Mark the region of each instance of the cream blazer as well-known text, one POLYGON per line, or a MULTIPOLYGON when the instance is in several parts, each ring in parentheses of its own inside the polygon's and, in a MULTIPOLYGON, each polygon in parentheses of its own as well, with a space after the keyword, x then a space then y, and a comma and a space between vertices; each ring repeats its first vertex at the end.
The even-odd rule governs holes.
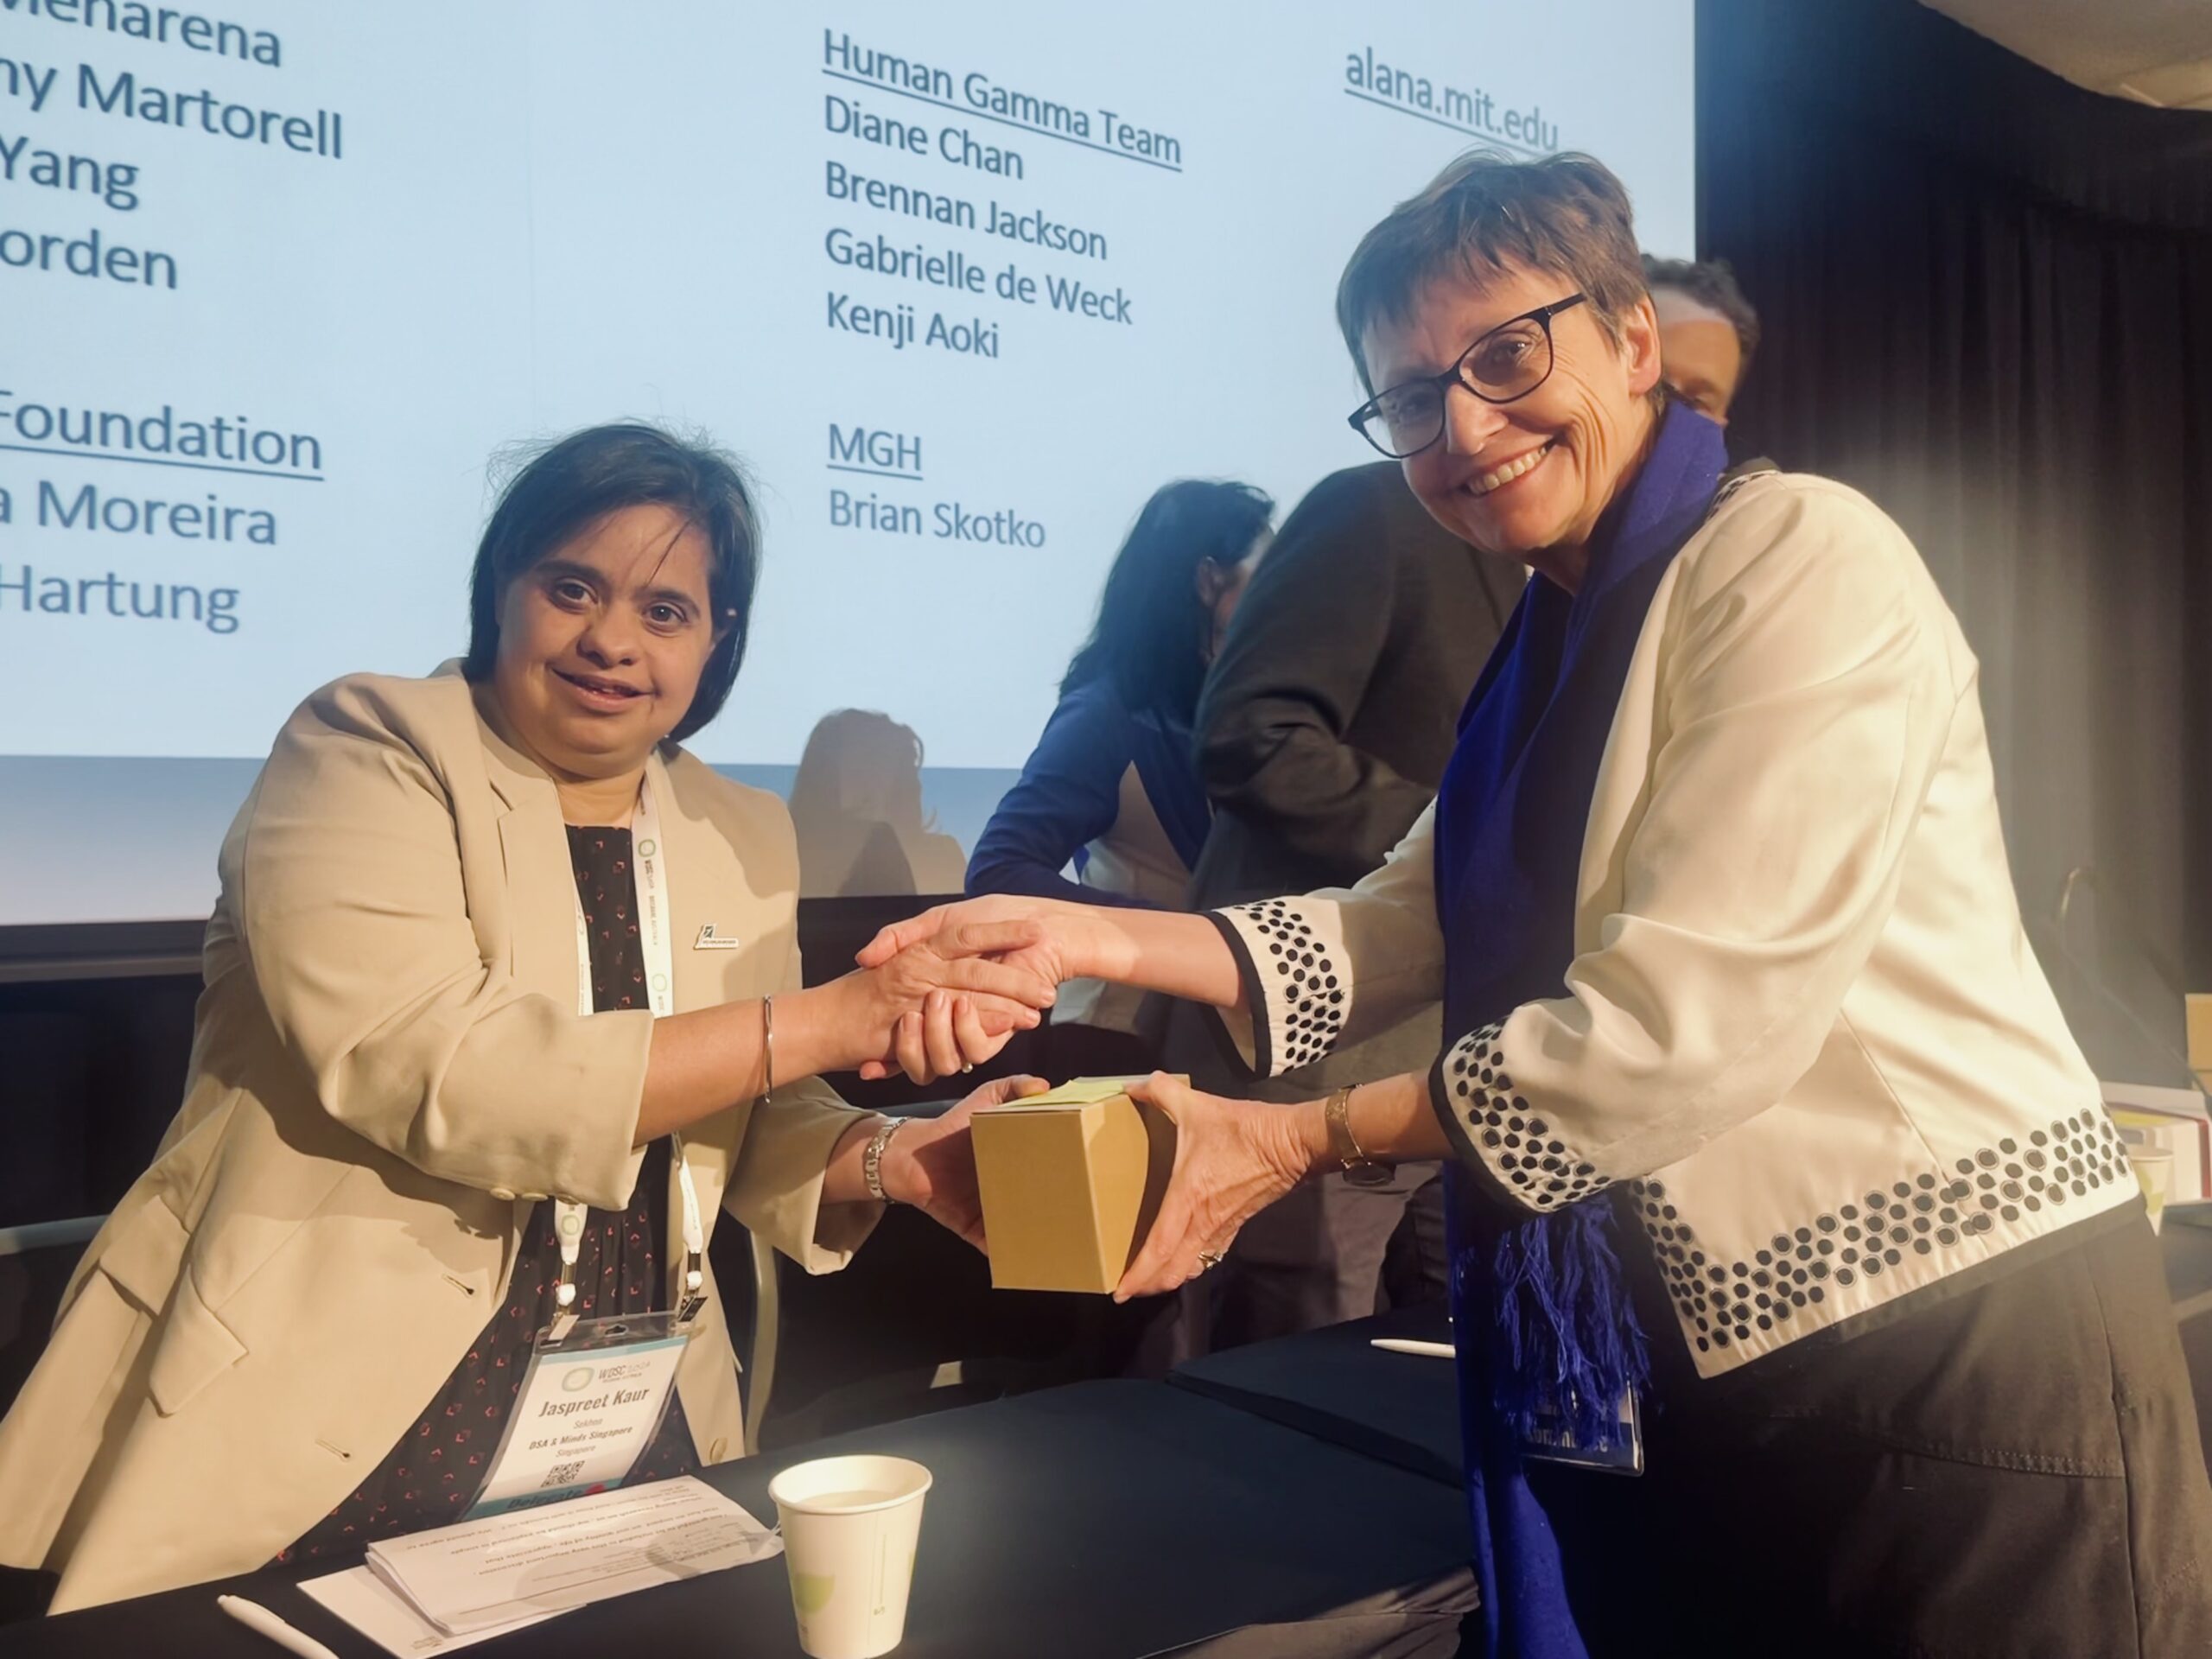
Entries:
MULTIPOLYGON (((1813 1338, 1862 1331, 2140 1215, 2140 1189, 2024 930, 2006 858, 1972 652, 1922 561, 1899 527, 1857 493, 1813 476, 1766 474, 1725 496, 1660 580, 1633 653, 1582 829, 1573 950, 1557 993, 1453 1039, 1430 1077, 1433 1105, 1466 1170, 1503 1202, 1540 1215, 1619 1185, 1666 1282, 1681 1343, 1708 1378, 1813 1338)), ((1352 887, 1217 912, 1243 964, 1253 1019, 1235 1027, 1249 1060, 1272 1075, 1359 1040, 1441 994, 1447 944, 1437 918, 1433 807, 1378 870, 1352 887)))
MULTIPOLYGON (((48 1348, 0 1428, 0 1562, 59 1572, 56 1612, 257 1568, 342 1500, 395 1444, 499 1306, 534 1204, 552 1194, 610 1209, 628 1201, 644 1154, 632 1147, 653 1016, 643 1009, 579 1016, 573 868, 553 783, 481 720, 469 686, 449 671, 425 680, 355 676, 315 693, 289 720, 224 844, 184 1101, 148 1170, 120 1200, 74 1273, 48 1348)), ((785 805, 681 753, 648 765, 667 849, 677 1010, 798 988, 796 843, 785 805), (695 949, 705 924, 738 949, 695 949)), ((841 1268, 878 1218, 879 1205, 820 1206, 824 1166, 856 1114, 810 1079, 696 1124, 683 1141, 705 1220, 721 1207, 815 1273, 841 1268)), ((715 1462, 742 1451, 734 1357, 713 1288, 678 1389, 700 1458, 715 1462)), ((681 1237, 671 1236, 662 1259, 682 1272, 681 1237)), ((682 1213, 671 1170, 671 1232, 682 1213)))

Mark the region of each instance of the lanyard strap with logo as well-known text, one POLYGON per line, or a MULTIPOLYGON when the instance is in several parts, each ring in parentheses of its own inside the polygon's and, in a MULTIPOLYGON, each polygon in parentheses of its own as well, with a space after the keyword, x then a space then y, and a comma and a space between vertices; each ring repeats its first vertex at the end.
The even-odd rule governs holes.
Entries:
MULTIPOLYGON (((575 1278, 587 1206, 565 1198, 554 1199, 560 1264, 556 1317, 537 1339, 492 1468, 466 1516, 471 1519, 620 1486, 657 1435, 671 1401, 691 1322, 704 1304, 703 1230, 696 1189, 680 1135, 671 1146, 681 1199, 685 1259, 683 1294, 674 1312, 582 1319, 578 1314, 575 1278)), ((672 961, 666 862, 650 783, 642 786, 633 821, 633 868, 650 1003, 656 1019, 672 1013, 672 961)), ((575 906, 579 1014, 594 1014, 588 928, 579 895, 575 906)))
MULTIPOLYGON (((658 833, 658 814, 649 780, 642 784, 633 820, 632 861, 650 1004, 656 1020, 672 1014, 672 950, 665 855, 658 833)), ((677 1173, 685 1251, 684 1294, 678 1308, 677 1323, 688 1323, 703 1302, 703 1230, 696 1190, 680 1135, 671 1136, 671 1157, 677 1173)), ((554 1334, 564 1337, 575 1321, 575 1275, 586 1217, 585 1207, 570 1200, 555 1199, 561 1267, 554 1334)), ((576 896, 575 912, 578 971, 578 1014, 588 1017, 596 1012, 592 988, 589 933, 580 896, 576 896)))

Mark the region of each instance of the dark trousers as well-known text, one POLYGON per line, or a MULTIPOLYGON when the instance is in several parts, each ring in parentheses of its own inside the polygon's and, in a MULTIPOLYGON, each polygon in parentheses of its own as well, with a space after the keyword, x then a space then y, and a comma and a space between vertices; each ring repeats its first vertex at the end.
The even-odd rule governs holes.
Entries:
POLYGON ((1669 1655, 1929 1659, 2197 1659, 2212 1653, 2212 1491, 2157 1244, 2139 1211, 2124 1224, 1869 1332, 1706 1383, 1691 1377, 1662 1304, 1642 1309, 1670 1369, 1655 1385, 1644 1477, 1630 1478, 1532 1464, 1531 1480, 1560 1537, 1577 1617, 1593 1659, 1669 1655))

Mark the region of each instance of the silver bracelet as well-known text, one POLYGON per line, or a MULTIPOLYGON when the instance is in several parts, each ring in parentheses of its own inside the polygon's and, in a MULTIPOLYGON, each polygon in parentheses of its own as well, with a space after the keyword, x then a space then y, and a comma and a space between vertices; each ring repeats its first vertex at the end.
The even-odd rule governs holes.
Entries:
POLYGON ((871 1198, 879 1202, 893 1202, 886 1192, 881 1180, 881 1162, 892 1137, 912 1120, 902 1118, 886 1118, 863 1152, 862 1170, 866 1187, 871 1198))
POLYGON ((763 996, 763 1053, 764 1084, 759 1098, 763 1103, 775 1091, 775 1080, 773 1050, 772 995, 763 996))

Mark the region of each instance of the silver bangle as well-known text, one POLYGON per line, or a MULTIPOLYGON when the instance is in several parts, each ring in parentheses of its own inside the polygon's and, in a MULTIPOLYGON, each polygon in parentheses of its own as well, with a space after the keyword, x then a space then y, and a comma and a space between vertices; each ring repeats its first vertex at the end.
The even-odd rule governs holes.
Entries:
POLYGON ((886 1192, 881 1180, 881 1162, 892 1137, 911 1120, 901 1118, 885 1118, 862 1154, 862 1171, 865 1185, 870 1198, 878 1202, 893 1202, 886 1192))
POLYGON ((772 998, 772 995, 763 997, 763 1057, 764 1081, 760 1098, 763 1103, 775 1091, 775 1078, 773 1049, 772 998))

